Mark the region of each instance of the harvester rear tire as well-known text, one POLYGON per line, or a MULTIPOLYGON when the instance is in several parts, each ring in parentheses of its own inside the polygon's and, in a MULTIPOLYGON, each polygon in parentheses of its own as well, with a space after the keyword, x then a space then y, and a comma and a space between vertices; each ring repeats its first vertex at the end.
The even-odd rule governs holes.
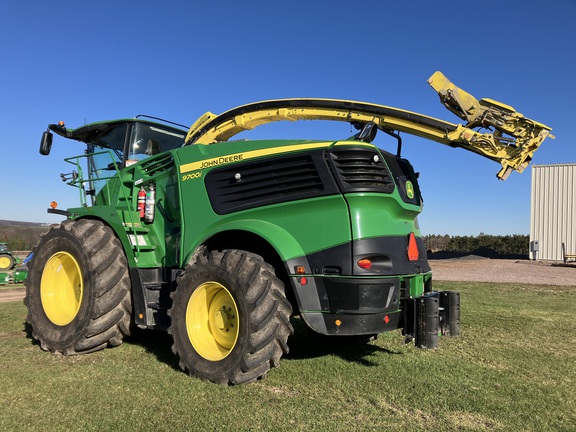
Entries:
POLYGON ((207 251, 203 248, 191 261, 177 280, 177 289, 172 295, 173 305, 170 311, 171 325, 169 331, 174 341, 172 350, 179 358, 179 365, 184 371, 203 380, 226 385, 233 385, 251 382, 264 377, 272 367, 278 367, 281 356, 288 353, 287 339, 294 331, 289 319, 293 309, 285 296, 283 283, 275 276, 273 267, 266 263, 260 256, 242 250, 207 251))
POLYGON ((111 229, 101 222, 94 220, 67 220, 44 235, 33 250, 33 258, 30 263, 26 284, 26 296, 24 301, 28 309, 27 320, 31 326, 33 338, 39 341, 42 349, 55 353, 70 355, 93 352, 109 346, 120 345, 124 337, 130 334, 131 315, 132 311, 127 261, 120 243, 111 229))

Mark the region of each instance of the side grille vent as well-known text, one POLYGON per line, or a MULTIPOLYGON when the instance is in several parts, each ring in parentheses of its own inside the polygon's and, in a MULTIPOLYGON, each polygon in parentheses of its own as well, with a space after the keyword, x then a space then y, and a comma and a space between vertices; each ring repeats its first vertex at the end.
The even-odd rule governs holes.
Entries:
POLYGON ((206 177, 205 181, 213 208, 219 214, 224 214, 240 210, 295 200, 321 196, 336 192, 335 186, 326 172, 323 176, 319 171, 315 159, 320 155, 308 154, 282 157, 256 162, 241 164, 211 171, 206 177))
POLYGON ((158 173, 165 171, 173 167, 174 165, 173 157, 170 153, 166 153, 143 163, 142 168, 149 176, 153 176, 158 173))
POLYGON ((330 152, 330 159, 332 166, 343 192, 378 192, 391 193, 394 189, 394 183, 392 178, 388 169, 382 160, 382 157, 372 150, 356 149, 336 149, 330 152))

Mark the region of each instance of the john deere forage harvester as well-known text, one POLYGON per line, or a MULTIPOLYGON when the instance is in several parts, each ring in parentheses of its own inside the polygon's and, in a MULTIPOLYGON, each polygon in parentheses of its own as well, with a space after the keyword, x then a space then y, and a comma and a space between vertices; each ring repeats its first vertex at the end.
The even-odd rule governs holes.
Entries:
POLYGON ((54 134, 87 144, 85 153, 65 160, 74 166, 62 179, 79 190, 80 206, 66 210, 48 209, 66 218, 58 227, 53 227, 35 247, 26 284, 27 320, 43 349, 68 355, 85 353, 120 344, 134 326, 169 331, 182 369, 202 379, 225 384, 245 383, 263 377, 288 351, 292 315, 298 315, 309 329, 322 335, 367 337, 398 329, 421 348, 437 348, 439 333, 457 337, 460 327, 460 301, 458 292, 435 292, 417 219, 423 205, 417 176, 411 164, 400 156, 400 131, 454 147, 464 148, 502 164, 498 177, 504 180, 513 170, 522 171, 551 129, 520 114, 511 107, 489 99, 476 100, 437 72, 428 80, 446 106, 467 123, 455 124, 399 109, 369 103, 326 99, 295 99, 266 101, 238 107, 217 116, 207 112, 188 130, 177 125, 143 117, 102 122, 69 129, 63 124, 51 124, 43 135, 40 152, 48 155, 54 134), (347 121, 359 131, 353 136, 324 140, 293 140, 229 141, 238 133, 273 121, 301 119, 347 121), (383 150, 372 144, 377 132, 394 140, 395 151, 383 150))

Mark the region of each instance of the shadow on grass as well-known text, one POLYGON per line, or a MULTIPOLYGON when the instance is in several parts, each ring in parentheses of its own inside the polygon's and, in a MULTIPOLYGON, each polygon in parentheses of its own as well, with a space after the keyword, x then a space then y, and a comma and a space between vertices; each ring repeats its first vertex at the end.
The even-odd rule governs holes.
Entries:
MULTIPOLYGON (((151 330, 146 330, 134 328, 130 336, 123 339, 123 344, 141 346, 146 352, 155 356, 159 361, 164 363, 176 370, 181 371, 179 366, 177 357, 171 352, 172 340, 167 332, 151 330)), ((24 321, 23 328, 26 338, 30 340, 31 344, 40 347, 39 341, 34 338, 32 334, 32 327, 28 322, 24 321)))
POLYGON ((154 355, 157 359, 173 368, 174 370, 181 371, 178 359, 176 355, 172 353, 171 349, 173 341, 170 335, 164 331, 139 329, 135 328, 129 337, 125 339, 125 343, 140 346, 148 353, 154 355))
POLYGON ((299 319, 291 319, 295 330, 294 334, 288 341, 290 352, 283 358, 295 360, 301 360, 322 357, 329 355, 334 355, 346 361, 355 363, 366 366, 377 366, 377 364, 368 358, 376 353, 385 353, 391 355, 399 355, 400 352, 392 351, 369 343, 368 337, 332 337, 315 334, 308 330, 303 322, 299 319))
POLYGON ((32 331, 32 327, 27 321, 23 321, 23 332, 25 333, 25 337, 30 340, 30 341, 32 345, 40 347, 40 345, 39 341, 34 338, 32 334, 33 330, 32 331))
MULTIPOLYGON (((282 358, 290 360, 303 360, 323 357, 329 355, 334 355, 346 361, 355 363, 365 366, 376 366, 377 364, 368 358, 376 353, 384 353, 397 356, 400 352, 392 351, 369 343, 368 338, 358 337, 332 337, 315 334, 308 330, 302 320, 295 318, 291 320, 295 331, 288 341, 290 352, 282 358)), ((156 357, 158 361, 165 363, 175 370, 181 371, 177 356, 172 353, 172 339, 168 332, 135 328, 130 336, 126 337, 122 343, 139 346, 156 357)), ((32 326, 26 320, 23 324, 24 333, 33 345, 40 347, 40 343, 32 337, 32 326)))

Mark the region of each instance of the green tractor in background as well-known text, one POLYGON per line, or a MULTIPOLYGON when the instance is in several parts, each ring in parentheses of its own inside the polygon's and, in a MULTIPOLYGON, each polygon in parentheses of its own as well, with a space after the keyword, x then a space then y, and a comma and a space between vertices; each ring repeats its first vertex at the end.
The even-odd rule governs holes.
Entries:
POLYGON ((6 243, 0 243, 0 271, 7 271, 12 269, 22 261, 19 258, 13 255, 9 250, 6 243))

